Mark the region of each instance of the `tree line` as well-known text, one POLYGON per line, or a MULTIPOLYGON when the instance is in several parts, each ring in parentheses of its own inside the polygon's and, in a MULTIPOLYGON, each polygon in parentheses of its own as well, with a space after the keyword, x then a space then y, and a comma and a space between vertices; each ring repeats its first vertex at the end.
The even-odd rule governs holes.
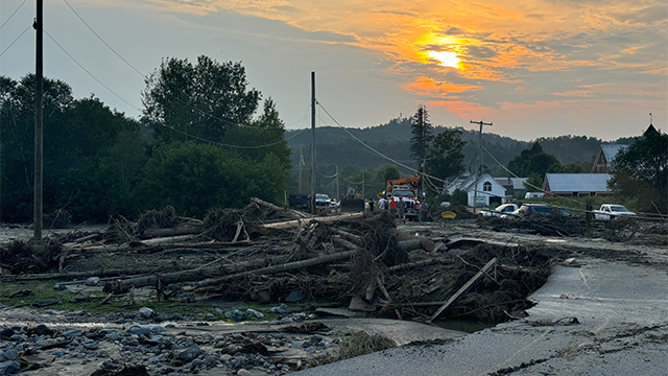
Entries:
MULTIPOLYGON (((107 106, 97 97, 74 98, 69 84, 56 79, 44 79, 44 212, 67 210, 76 221, 90 220, 104 223, 112 215, 135 217, 146 210, 171 205, 181 214, 201 217, 212 207, 241 207, 253 196, 276 202, 282 201, 289 177, 290 151, 284 138, 285 127, 271 98, 263 99, 259 91, 249 88, 244 67, 240 63, 230 62, 221 63, 201 55, 194 64, 186 59, 168 58, 146 79, 146 87, 142 93, 143 111, 139 119, 133 119, 107 106)), ((30 222, 32 215, 35 75, 29 74, 17 81, 0 75, 0 220, 8 222, 30 222)))

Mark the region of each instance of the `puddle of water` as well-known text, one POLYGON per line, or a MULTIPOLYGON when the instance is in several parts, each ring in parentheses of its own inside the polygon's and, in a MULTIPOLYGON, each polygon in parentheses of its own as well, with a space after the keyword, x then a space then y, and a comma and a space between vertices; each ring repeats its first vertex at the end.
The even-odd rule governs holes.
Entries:
POLYGON ((433 324, 446 329, 464 332, 468 333, 472 333, 483 330, 489 328, 496 326, 493 324, 486 324, 478 322, 467 320, 447 319, 445 320, 438 320, 433 322, 433 324))

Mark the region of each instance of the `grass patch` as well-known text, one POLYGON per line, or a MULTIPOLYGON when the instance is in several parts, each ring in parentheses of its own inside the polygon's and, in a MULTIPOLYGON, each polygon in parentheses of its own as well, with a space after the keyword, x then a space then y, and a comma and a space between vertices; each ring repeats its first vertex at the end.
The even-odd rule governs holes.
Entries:
POLYGON ((340 358, 343 359, 364 355, 396 347, 398 346, 392 339, 376 334, 371 334, 360 331, 347 333, 342 339, 339 351, 340 358))

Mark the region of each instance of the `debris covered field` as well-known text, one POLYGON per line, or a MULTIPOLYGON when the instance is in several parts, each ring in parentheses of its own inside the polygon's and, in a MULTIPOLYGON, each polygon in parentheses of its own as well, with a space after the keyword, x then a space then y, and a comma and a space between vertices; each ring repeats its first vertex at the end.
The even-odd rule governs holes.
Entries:
POLYGON ((563 222, 501 222, 497 219, 446 220, 429 223, 411 223, 398 226, 388 213, 360 213, 314 217, 255 199, 243 210, 221 209, 210 212, 204 220, 179 217, 171 207, 145 213, 137 223, 114 217, 102 231, 68 231, 37 242, 15 240, 0 247, 0 374, 71 374, 94 375, 282 374, 402 344, 374 333, 342 331, 327 323, 326 316, 356 316, 438 323, 441 319, 462 319, 492 325, 525 317, 525 310, 535 305, 526 298, 544 284, 556 263, 575 263, 582 256, 646 263, 642 248, 622 253, 608 250, 615 244, 664 244, 668 235, 663 224, 614 223, 585 226, 573 219, 563 222))

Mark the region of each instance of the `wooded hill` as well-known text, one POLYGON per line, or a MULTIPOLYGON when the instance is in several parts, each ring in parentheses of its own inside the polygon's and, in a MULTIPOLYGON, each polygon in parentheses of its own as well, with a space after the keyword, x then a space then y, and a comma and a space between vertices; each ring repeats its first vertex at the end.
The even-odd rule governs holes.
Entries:
MULTIPOLYGON (((328 167, 337 165, 341 166, 352 165, 364 168, 373 168, 390 163, 357 141, 339 127, 325 126, 316 128, 316 137, 318 166, 328 167)), ((350 133, 387 156, 416 169, 416 163, 411 159, 409 148, 411 133, 410 118, 395 118, 385 124, 364 128, 347 128, 350 133)), ((537 139, 546 153, 554 155, 561 164, 578 163, 583 164, 584 171, 589 171, 593 159, 600 145, 603 141, 594 137, 565 135, 567 136, 541 138, 537 139)), ((529 148, 533 142, 522 141, 492 133, 489 128, 483 131, 483 146, 501 163, 505 165, 523 150, 529 148)), ((285 135, 292 152, 292 164, 296 169, 299 165, 301 143, 302 153, 307 166, 310 162, 310 152, 311 134, 310 130, 288 130, 285 135)), ((466 166, 472 166, 475 162, 475 156, 477 152, 477 132, 459 127, 462 139, 468 143, 463 150, 466 166)), ((483 151, 483 163, 494 175, 505 176, 507 175, 489 155, 483 151)), ((451 128, 437 125, 434 129, 434 135, 451 128)), ((625 138, 617 141, 628 145, 634 139, 625 138)), ((407 169, 401 168, 402 172, 409 173, 407 169)))

